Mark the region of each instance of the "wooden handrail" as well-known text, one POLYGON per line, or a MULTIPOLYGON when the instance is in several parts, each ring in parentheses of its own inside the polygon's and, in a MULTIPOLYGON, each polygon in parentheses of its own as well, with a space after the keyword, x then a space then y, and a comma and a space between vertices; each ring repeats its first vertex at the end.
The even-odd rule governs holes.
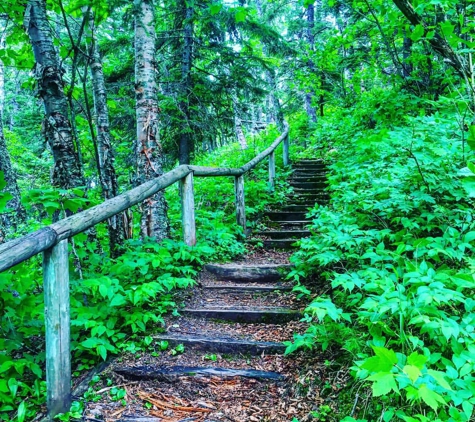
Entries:
POLYGON ((0 273, 29 258, 50 248, 63 240, 74 236, 150 197, 159 191, 179 181, 192 172, 194 176, 205 177, 233 176, 240 177, 252 169, 275 150, 288 134, 288 126, 286 126, 284 132, 265 150, 240 168, 217 168, 186 165, 181 165, 159 177, 158 177, 89 209, 73 215, 29 234, 0 245, 0 273))
POLYGON ((275 175, 275 165, 274 150, 284 141, 283 154, 284 166, 289 164, 288 126, 286 122, 284 131, 269 147, 240 168, 214 168, 189 165, 181 165, 163 175, 89 209, 78 213, 24 236, 0 245, 0 273, 43 251, 43 269, 45 304, 46 346, 46 367, 48 420, 52 421, 56 414, 68 411, 71 403, 70 379, 71 375, 70 354, 69 348, 70 340, 68 248, 68 239, 125 210, 141 202, 176 182, 180 182, 182 207, 183 233, 186 244, 191 245, 196 244, 194 205, 193 176, 208 177, 235 176, 236 219, 246 232, 244 175, 259 164, 263 159, 269 156, 269 189, 273 190, 273 182, 275 175))

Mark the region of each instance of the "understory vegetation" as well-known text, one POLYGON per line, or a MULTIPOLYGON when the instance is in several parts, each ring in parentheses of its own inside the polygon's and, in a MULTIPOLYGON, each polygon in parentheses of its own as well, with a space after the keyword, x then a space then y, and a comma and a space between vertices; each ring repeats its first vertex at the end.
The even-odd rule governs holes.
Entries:
POLYGON ((401 420, 409 422, 471 421, 475 402, 475 302, 474 298, 475 232, 471 181, 464 164, 473 157, 469 147, 473 139, 459 127, 460 118, 453 99, 443 98, 438 102, 427 101, 393 90, 379 90, 363 95, 360 105, 350 110, 335 110, 331 116, 319 122, 302 157, 322 156, 329 163, 330 206, 316 206, 310 211, 312 236, 300 242, 300 250, 291 257, 296 267, 289 276, 297 282, 295 290, 312 299, 306 310, 307 319, 312 322, 307 332, 296 334, 293 342, 287 342, 287 354, 299 349, 344 350, 337 360, 340 366, 349 366, 354 379, 349 403, 340 403, 339 415, 343 421, 382 421, 401 420), (373 128, 368 127, 371 120, 376 122, 373 128))
MULTIPOLYGON (((173 298, 174 291, 192 286, 202 264, 211 261, 226 261, 245 252, 242 228, 235 223, 234 184, 232 178, 195 178, 196 204, 197 246, 191 247, 182 242, 181 203, 176 185, 166 190, 173 236, 159 244, 152 239, 128 240, 121 256, 116 259, 110 258, 107 250, 101 249, 108 232, 101 224, 93 237, 90 232, 75 236, 71 243, 71 331, 73 358, 73 374, 77 376, 94 367, 97 363, 121 352, 137 353, 154 346, 151 335, 160 331, 165 313, 179 310, 173 298)), ((13 415, 17 421, 30 420, 45 401, 46 384, 44 380, 44 307, 41 257, 37 256, 15 267, 11 271, 0 273, 0 311, 0 420, 11 421, 13 415)), ((52 214, 58 209, 86 209, 94 204, 94 199, 72 198, 70 192, 44 189, 32 192, 25 198, 25 205, 35 211, 29 223, 29 228, 51 223, 52 214)), ((257 136, 248 150, 241 152, 238 144, 231 144, 196 160, 197 165, 239 167, 269 145, 277 137, 274 129, 257 136)), ((282 202, 288 186, 281 171, 278 179, 279 195, 268 194, 266 165, 262 164, 247 178, 246 199, 250 218, 275 202, 282 202)), ((9 198, 8 194, 0 192, 0 207, 4 207, 9 198)), ((134 208, 131 216, 138 231, 138 207, 134 208)), ((278 157, 277 166, 282 168, 282 160, 278 157)))

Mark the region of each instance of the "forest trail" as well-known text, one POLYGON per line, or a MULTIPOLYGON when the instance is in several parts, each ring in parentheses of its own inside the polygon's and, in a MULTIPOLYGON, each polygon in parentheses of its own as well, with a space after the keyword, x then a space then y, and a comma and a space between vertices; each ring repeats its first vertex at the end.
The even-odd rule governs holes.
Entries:
POLYGON ((316 203, 326 203, 330 199, 325 191, 326 179, 324 162, 315 160, 303 160, 295 164, 290 182, 295 192, 280 209, 267 211, 263 220, 266 228, 255 233, 250 241, 258 243, 253 252, 233 263, 206 265, 195 288, 182 293, 183 306, 179 316, 166 317, 166 332, 155 335, 148 351, 141 354, 131 354, 113 362, 102 375, 104 398, 96 402, 89 401, 85 412, 86 420, 99 420, 129 422, 207 422, 290 421, 294 418, 300 420, 311 411, 318 393, 309 399, 311 391, 302 392, 298 382, 303 370, 309 367, 302 357, 285 358, 283 341, 292 339, 293 332, 303 332, 308 325, 301 321, 303 305, 291 291, 293 287, 283 279, 290 266, 288 259, 295 240, 311 234, 306 228, 306 211, 316 203))

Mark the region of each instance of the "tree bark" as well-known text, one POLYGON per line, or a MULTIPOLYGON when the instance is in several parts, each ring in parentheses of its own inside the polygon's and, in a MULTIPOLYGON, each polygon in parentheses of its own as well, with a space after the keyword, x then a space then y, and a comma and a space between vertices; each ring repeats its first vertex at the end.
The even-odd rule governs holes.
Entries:
MULTIPOLYGON (((314 4, 309 4, 307 8, 307 39, 310 51, 313 52, 314 50, 315 38, 314 34, 315 20, 315 9, 314 4)), ((306 110, 309 120, 313 122, 317 122, 317 115, 315 107, 313 105, 313 99, 315 96, 313 89, 309 89, 305 95, 305 106, 306 110)), ((315 65, 312 59, 308 59, 308 65, 311 73, 316 73, 315 65)))
POLYGON ((190 164, 191 154, 193 147, 193 143, 189 105, 189 100, 192 87, 191 69, 192 65, 193 43, 193 31, 194 27, 193 23, 194 9, 190 2, 185 1, 184 8, 185 13, 184 20, 184 35, 182 51, 182 80, 180 85, 179 104, 181 115, 185 121, 181 125, 181 129, 179 137, 179 164, 190 164))
POLYGON ((234 118, 234 122, 236 137, 239 143, 242 150, 244 150, 248 148, 247 142, 244 133, 242 124, 242 120, 240 118, 238 114, 237 99, 233 97, 233 106, 234 118))
POLYGON ((25 15, 25 25, 30 38, 36 63, 35 71, 38 87, 38 93, 44 104, 45 116, 43 127, 46 139, 52 151, 54 162, 52 181, 52 186, 66 189, 85 185, 85 181, 73 140, 71 126, 68 115, 68 103, 64 91, 64 83, 62 78, 63 70, 60 65, 58 56, 52 41, 51 31, 46 12, 46 0, 29 0, 25 15))
MULTIPOLYGON (((137 171, 136 184, 139 185, 163 174, 163 159, 161 146, 158 139, 158 104, 157 95, 158 89, 155 75, 156 71, 155 58, 155 27, 154 4, 153 0, 135 0, 135 82, 136 104, 137 136, 135 148, 137 164, 137 171)), ((142 209, 141 230, 142 236, 154 237, 159 241, 169 236, 169 224, 167 216, 167 206, 163 192, 159 192, 143 203, 142 209)))
MULTIPOLYGON (((90 11, 89 24, 91 41, 90 48, 90 61, 89 65, 91 73, 93 89, 94 106, 96 115, 96 120, 98 152, 98 170, 104 199, 109 199, 118 195, 119 191, 118 186, 117 177, 114 166, 114 154, 111 142, 110 134, 109 113, 107 103, 107 93, 105 83, 101 56, 99 51, 95 29, 94 14, 90 11)), ((125 239, 124 221, 122 215, 115 215, 107 221, 111 257, 117 257, 125 239)))
MULTIPOLYGON (((0 225, 7 229, 16 227, 18 223, 24 221, 26 217, 25 211, 21 203, 21 197, 17 182, 17 178, 14 170, 12 166, 4 135, 3 119, 5 95, 4 86, 4 65, 2 60, 0 60, 0 171, 3 173, 6 186, 5 190, 13 196, 7 203, 7 207, 13 209, 13 213, 5 213, 1 215, 0 221, 0 225)), ((0 48, 4 48, 4 40, 2 36, 0 39, 0 48)), ((0 238, 4 238, 1 234, 0 238)))
MULTIPOLYGON (((270 90, 269 97, 270 104, 272 108, 273 119, 281 133, 284 129, 284 117, 280 103, 277 94, 277 85, 275 75, 270 69, 266 69, 266 79, 270 90)), ((260 19, 263 19, 263 12, 261 0, 255 0, 257 12, 260 19)), ((267 56, 267 48, 264 44, 263 49, 264 56, 267 56)))

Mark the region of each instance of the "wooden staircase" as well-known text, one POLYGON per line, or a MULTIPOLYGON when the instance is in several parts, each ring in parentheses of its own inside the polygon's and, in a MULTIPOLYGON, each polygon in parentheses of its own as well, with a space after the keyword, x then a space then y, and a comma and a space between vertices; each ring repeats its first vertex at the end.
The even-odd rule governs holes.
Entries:
POLYGON ((328 203, 329 197, 325 190, 327 186, 326 175, 326 166, 323 162, 315 160, 304 160, 297 162, 294 166, 294 170, 290 180, 290 184, 294 189, 293 195, 289 198, 289 202, 281 209, 277 211, 266 212, 266 216, 270 221, 268 230, 258 231, 257 235, 264 239, 263 244, 265 248, 290 249, 296 247, 296 241, 310 235, 310 231, 305 228, 308 222, 306 215, 309 209, 314 207, 315 203, 324 204, 328 203))
POLYGON ((280 252, 275 249, 291 249, 297 240, 308 236, 306 211, 316 203, 327 203, 329 198, 326 192, 325 163, 315 160, 303 160, 296 163, 290 181, 295 190, 287 204, 280 209, 267 212, 266 217, 269 228, 255 234, 263 239, 264 251, 262 256, 235 263, 206 265, 200 279, 199 287, 184 293, 180 315, 166 318, 166 332, 154 336, 154 345, 169 345, 167 350, 154 356, 149 355, 139 363, 132 365, 114 363, 112 369, 124 382, 139 381, 141 388, 140 397, 152 407, 148 410, 142 406, 129 406, 118 421, 125 422, 198 421, 203 422, 246 421, 289 421, 288 416, 279 416, 278 407, 290 406, 278 391, 283 391, 287 379, 293 372, 281 370, 292 360, 282 357, 285 347, 281 342, 291 337, 302 316, 302 305, 291 292, 291 285, 285 281, 285 274, 291 268, 287 260, 289 252, 280 252), (269 409, 259 413, 251 406, 242 406, 239 400, 222 392, 232 379, 238 396, 239 389, 248 389, 250 381, 259 393, 255 401, 258 406, 261 399, 263 409, 270 403, 269 409), (187 406, 161 407, 149 397, 162 394, 187 402, 187 406), (223 387, 210 392, 210 383, 223 387), (180 346, 184 345, 184 353, 175 352, 180 346), (202 409, 195 412, 185 409, 202 409))

